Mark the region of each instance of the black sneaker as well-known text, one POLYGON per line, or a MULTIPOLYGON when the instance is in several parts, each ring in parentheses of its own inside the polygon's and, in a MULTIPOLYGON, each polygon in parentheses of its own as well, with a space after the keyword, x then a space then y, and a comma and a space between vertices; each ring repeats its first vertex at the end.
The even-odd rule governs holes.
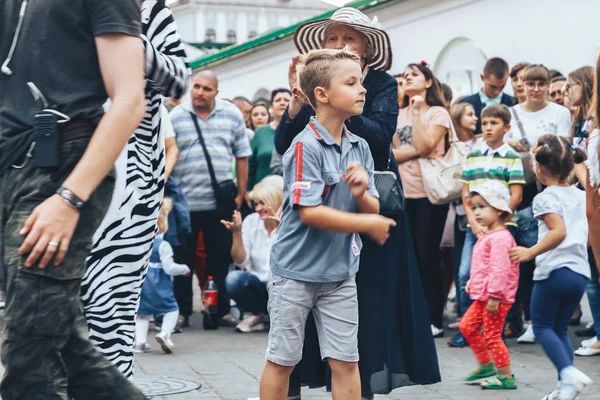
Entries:
POLYGON ((186 328, 190 327, 189 318, 189 316, 185 315, 180 315, 179 320, 179 324, 180 328, 186 328))
POLYGON ((458 333, 450 339, 447 341, 448 346, 453 347, 462 348, 468 346, 467 342, 461 333, 458 333))
POLYGON ((592 337, 596 335, 593 324, 589 323, 584 329, 580 329, 575 331, 575 335, 579 337, 592 337))

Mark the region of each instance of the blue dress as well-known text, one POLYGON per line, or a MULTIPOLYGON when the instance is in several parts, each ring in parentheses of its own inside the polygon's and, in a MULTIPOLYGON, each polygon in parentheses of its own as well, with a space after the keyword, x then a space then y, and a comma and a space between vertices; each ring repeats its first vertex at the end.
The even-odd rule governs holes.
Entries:
POLYGON ((160 250, 161 245, 170 247, 170 244, 161 238, 156 238, 153 245, 148 272, 142 287, 140 305, 138 313, 139 316, 160 315, 179 310, 177 302, 174 295, 172 277, 165 272, 161 263, 160 250))
MULTIPOLYGON (((359 367, 363 395, 390 393, 395 388, 419 384, 433 384, 441 380, 435 344, 431 332, 430 321, 414 249, 409 230, 406 214, 402 213, 396 220, 397 226, 390 230, 390 236, 385 245, 380 247, 368 237, 364 236, 359 271, 356 277, 359 313, 358 343, 360 360, 359 367)), ((377 171, 388 170, 392 138, 396 128, 398 112, 397 84, 394 78, 385 72, 372 70, 366 74, 363 85, 367 91, 362 115, 350 118, 345 124, 350 131, 368 141, 377 171)), ((307 321, 302 361, 295 368, 290 379, 290 388, 305 385, 312 387, 330 386, 330 373, 327 363, 321 360, 315 323, 311 312, 307 321)), ((304 105, 299 114, 291 121, 287 109, 276 131, 275 144, 277 150, 281 155, 287 150, 295 136, 306 126, 311 116, 316 115, 310 106, 304 105)), ((400 180, 396 163, 392 161, 389 168, 400 180)))

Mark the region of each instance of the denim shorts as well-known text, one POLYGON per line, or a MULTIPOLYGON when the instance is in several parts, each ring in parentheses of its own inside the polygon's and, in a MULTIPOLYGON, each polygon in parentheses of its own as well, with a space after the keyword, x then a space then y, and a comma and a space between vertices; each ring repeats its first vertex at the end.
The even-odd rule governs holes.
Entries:
POLYGON ((294 366, 300 362, 302 355, 306 321, 310 311, 312 310, 316 325, 322 359, 330 358, 347 362, 355 362, 359 361, 358 348, 358 305, 356 283, 353 278, 344 281, 331 283, 323 283, 303 282, 285 278, 272 273, 268 284, 269 296, 268 308, 271 324, 266 359, 276 364, 284 366, 294 366))

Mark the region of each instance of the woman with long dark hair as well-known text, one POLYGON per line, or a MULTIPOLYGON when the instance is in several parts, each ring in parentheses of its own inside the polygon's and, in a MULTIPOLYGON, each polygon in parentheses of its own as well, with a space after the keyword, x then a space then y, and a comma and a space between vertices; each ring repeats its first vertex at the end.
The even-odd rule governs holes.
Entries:
POLYGON ((530 64, 527 62, 522 62, 515 65, 511 70, 509 75, 511 79, 511 85, 513 89, 514 95, 514 104, 524 103, 526 100, 525 88, 523 79, 524 73, 525 68, 530 64))
POLYGON ((452 123, 451 118, 445 106, 441 85, 426 63, 409 64, 404 73, 404 97, 398 119, 397 133, 401 145, 393 151, 398 165, 405 192, 408 221, 412 239, 416 249, 416 254, 431 321, 431 330, 434 337, 443 336, 443 311, 445 303, 441 262, 440 244, 448 211, 448 205, 434 205, 427 197, 418 159, 443 157, 446 151, 444 138, 451 130, 452 123))
MULTIPOLYGON (((586 182, 586 208, 589 230, 589 240, 595 260, 600 260, 600 58, 599 56, 594 73, 593 99, 592 101, 591 112, 593 116, 590 136, 587 144, 588 158, 586 162, 588 169, 589 178, 586 182)), ((595 336, 590 339, 582 341, 580 349, 576 351, 575 355, 595 355, 600 354, 600 318, 594 318, 594 326, 595 336)), ((587 291, 590 304, 600 302, 600 290, 593 291, 592 281, 598 282, 598 272, 597 265, 592 265, 592 278, 588 286, 587 291)))

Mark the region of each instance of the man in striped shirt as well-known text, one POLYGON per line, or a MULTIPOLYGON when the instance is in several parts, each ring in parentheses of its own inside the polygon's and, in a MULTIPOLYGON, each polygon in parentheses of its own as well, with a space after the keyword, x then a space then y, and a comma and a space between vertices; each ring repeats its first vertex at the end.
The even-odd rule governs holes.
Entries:
MULTIPOLYGON (((471 300, 464 290, 470 275, 471 259, 473 247, 478 238, 484 233, 484 228, 479 225, 470 206, 469 194, 477 185, 490 180, 496 180, 509 187, 510 193, 510 207, 514 212, 522 200, 523 188, 525 182, 522 162, 519 154, 504 142, 504 134, 510 130, 511 115, 507 106, 500 104, 493 104, 482 110, 482 126, 485 142, 469 154, 460 179, 464 183, 462 199, 469 226, 468 225, 460 262, 458 279, 459 285, 458 291, 459 315, 465 312, 471 304, 471 300)), ((451 346, 463 347, 466 343, 460 332, 447 343, 451 346)))
MULTIPOLYGON (((232 163, 235 159, 238 193, 235 206, 239 209, 244 198, 248 175, 248 156, 252 153, 245 129, 244 119, 240 110, 233 104, 217 98, 218 90, 218 80, 215 74, 209 71, 202 71, 194 77, 191 90, 191 100, 185 101, 171 111, 170 115, 180 153, 179 159, 172 175, 179 183, 189 204, 192 229, 192 247, 196 245, 200 231, 204 232, 204 240, 207 256, 207 274, 213 276, 219 289, 219 317, 226 315, 229 310, 229 299, 225 296, 224 283, 231 259, 232 234, 221 223, 221 219, 230 220, 232 215, 220 215, 217 211, 217 203, 209 172, 208 164, 201 145, 192 114, 195 114, 212 164, 217 182, 221 182, 233 179, 232 163)), ((189 317, 192 311, 192 275, 175 284, 176 294, 183 317, 189 317)), ((194 249, 190 249, 190 262, 187 266, 193 266, 194 249)))

